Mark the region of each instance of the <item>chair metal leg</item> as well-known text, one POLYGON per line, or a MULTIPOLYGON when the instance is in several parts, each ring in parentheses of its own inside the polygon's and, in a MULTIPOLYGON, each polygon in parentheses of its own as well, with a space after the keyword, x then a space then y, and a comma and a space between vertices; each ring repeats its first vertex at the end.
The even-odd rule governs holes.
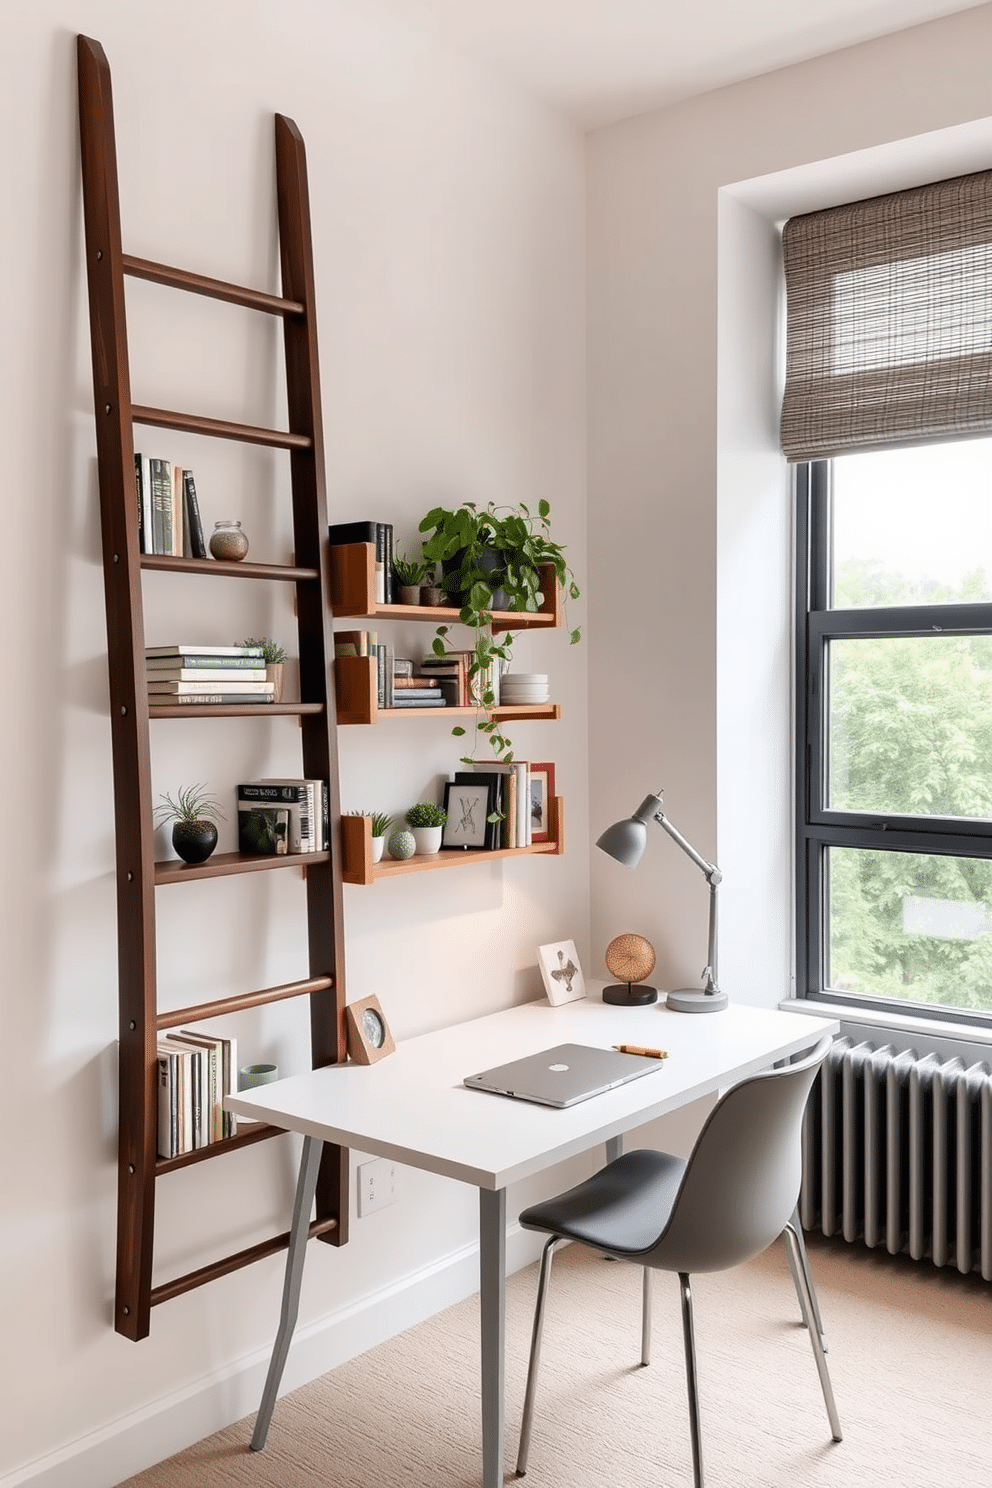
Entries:
MULTIPOLYGON (((809 1334, 831 1430, 833 1440, 838 1442, 843 1439, 819 1327, 809 1328, 809 1334)), ((784 1232, 793 1255, 794 1275, 798 1275, 807 1294, 804 1311, 810 1316, 817 1316, 815 1297, 808 1283, 808 1272, 803 1266, 799 1237, 791 1220, 787 1225, 784 1232)))
POLYGON ((703 1474, 697 1376, 692 1311, 692 1303, 689 1277, 688 1273, 679 1273, 681 1306, 683 1327, 686 1372, 694 1482, 694 1488, 703 1488, 703 1474))
POLYGON ((642 1327, 641 1350, 641 1364, 643 1368, 650 1364, 651 1335, 652 1331, 652 1291, 653 1271, 648 1267, 642 1267, 642 1327))
POLYGON ((791 1223, 798 1245, 798 1259, 805 1282, 805 1288, 800 1279, 796 1256, 790 1243, 786 1242, 786 1251, 802 1315, 803 1326, 810 1327, 810 1321, 806 1308, 806 1293, 812 1301, 813 1316, 821 1341, 824 1352, 828 1352, 828 1346, 818 1305, 817 1295, 813 1283, 797 1206, 792 1216, 791 1223))
POLYGON ((525 1476, 530 1443, 533 1412, 543 1333, 545 1307, 554 1251, 562 1241, 562 1237, 552 1237, 545 1245, 542 1256, 533 1324, 530 1354, 516 1469, 516 1476, 521 1477, 525 1476))

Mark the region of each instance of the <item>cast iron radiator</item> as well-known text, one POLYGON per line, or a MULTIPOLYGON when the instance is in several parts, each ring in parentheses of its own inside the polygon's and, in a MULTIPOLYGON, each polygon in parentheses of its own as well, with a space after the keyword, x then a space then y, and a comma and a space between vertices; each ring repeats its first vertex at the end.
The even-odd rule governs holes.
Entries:
POLYGON ((959 1058, 950 1059, 837 1038, 813 1087, 804 1120, 800 1219, 805 1230, 821 1227, 823 1234, 932 1261, 935 1266, 955 1266, 963 1275, 977 1269, 985 1280, 992 1280, 992 1073, 987 1063, 966 1064, 959 1058))

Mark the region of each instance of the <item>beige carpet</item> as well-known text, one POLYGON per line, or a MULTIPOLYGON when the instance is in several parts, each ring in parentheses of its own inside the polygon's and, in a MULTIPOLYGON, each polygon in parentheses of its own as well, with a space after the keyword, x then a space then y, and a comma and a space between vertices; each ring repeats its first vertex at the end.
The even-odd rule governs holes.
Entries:
MULTIPOLYGON (((832 1445, 807 1334, 798 1324, 795 1298, 783 1246, 736 1271, 694 1280, 706 1488, 986 1488, 992 1481, 992 1288, 978 1279, 813 1238, 808 1247, 829 1342, 829 1363, 845 1440, 832 1445)), ((127 1482, 133 1488, 479 1488, 477 1303, 471 1298, 279 1401, 264 1453, 249 1453, 250 1417, 127 1482)), ((571 1247, 556 1257, 527 1484, 532 1488, 692 1488, 677 1281, 663 1274, 655 1279, 653 1363, 649 1369, 635 1368, 639 1353, 639 1272, 571 1247)), ((507 1480, 513 1478, 536 1270, 533 1266, 509 1280, 507 1340, 507 1480)))

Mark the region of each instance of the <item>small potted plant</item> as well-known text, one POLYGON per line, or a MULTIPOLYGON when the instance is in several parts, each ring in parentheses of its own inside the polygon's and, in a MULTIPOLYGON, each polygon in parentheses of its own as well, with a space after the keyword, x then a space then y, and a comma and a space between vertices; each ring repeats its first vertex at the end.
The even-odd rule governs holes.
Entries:
POLYGON ((202 863, 210 856, 217 844, 218 834, 215 818, 225 819, 217 801, 201 784, 179 788, 174 795, 162 793, 163 805, 154 809, 160 825, 172 820, 172 844, 179 857, 188 864, 202 863))
POLYGON ((383 855, 386 835, 393 819, 390 815, 384 813, 364 812, 359 814, 370 817, 372 828, 371 846, 373 862, 379 862, 383 855))
POLYGON ((281 703, 283 692, 284 666, 286 658, 286 651, 272 639, 268 637, 260 638, 247 638, 237 644, 247 647, 261 648, 262 654, 260 660, 265 664, 266 680, 274 684, 273 703, 281 703))
POLYGON ((435 566, 424 561, 396 556, 393 561, 393 570, 398 583, 399 601, 403 604, 419 605, 421 601, 421 586, 434 577, 435 566))
POLYGON ((435 854, 440 850, 443 829, 447 819, 445 808, 435 802, 417 802, 405 814, 405 819, 414 836, 417 854, 430 855, 435 854))

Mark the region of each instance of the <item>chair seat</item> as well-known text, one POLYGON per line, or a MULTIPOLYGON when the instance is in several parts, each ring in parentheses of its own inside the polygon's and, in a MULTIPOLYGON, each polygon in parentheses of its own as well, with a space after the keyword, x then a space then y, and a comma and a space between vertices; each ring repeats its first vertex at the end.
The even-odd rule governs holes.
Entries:
POLYGON ((531 1206, 519 1215, 520 1225, 577 1241, 610 1254, 632 1258, 653 1249, 668 1223, 687 1165, 685 1160, 668 1153, 650 1150, 634 1150, 616 1159, 587 1180, 565 1192, 531 1206))

